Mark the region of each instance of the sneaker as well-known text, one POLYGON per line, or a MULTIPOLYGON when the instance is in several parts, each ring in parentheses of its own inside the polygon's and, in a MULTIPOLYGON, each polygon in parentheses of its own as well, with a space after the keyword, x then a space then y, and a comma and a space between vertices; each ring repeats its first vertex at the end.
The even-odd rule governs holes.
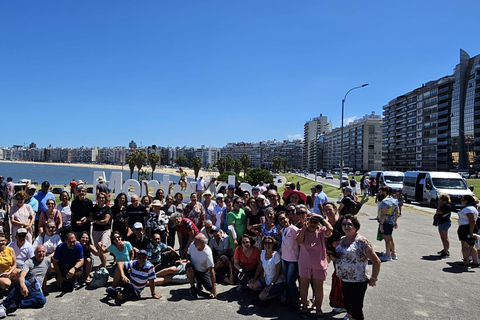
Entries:
POLYGON ((394 260, 398 260, 397 256, 395 255, 397 254, 392 254, 391 259, 394 260))
POLYGON ((111 298, 116 298, 116 289, 114 287, 110 286, 106 289, 107 296, 111 298))
POLYGON ((470 268, 479 268, 480 266, 480 264, 473 264, 473 262, 470 266, 470 268))
POLYGON ((449 252, 446 252, 442 250, 442 253, 441 251, 440 255, 442 258, 445 257, 450 257, 450 256, 449 252))
POLYGON ((198 297, 196 290, 194 286, 192 286, 191 288, 190 286, 189 292, 190 296, 195 299, 199 298, 198 297))
POLYGON ((239 284, 236 289, 237 292, 242 292, 244 290, 244 286, 240 284, 239 284))
POLYGON ((380 261, 383 262, 387 262, 392 261, 392 258, 391 257, 383 256, 381 258, 380 256, 380 261))
POLYGON ((441 254, 443 251, 444 253, 443 249, 439 251, 438 250, 437 254, 441 254))
POLYGON ((342 313, 347 311, 345 310, 347 309, 343 308, 336 307, 331 310, 336 313, 342 313))
MULTIPOLYGON (((18 308, 15 302, 12 301, 10 304, 6 304, 4 300, 3 304, 1 304, 1 306, 6 312, 8 314, 14 313, 18 308)), ((1 315, 0 317, 1 319, 1 315)))
POLYGON ((5 307, 2 305, 0 305, 0 318, 5 318, 7 316, 5 307))
POLYGON ((465 268, 467 269, 469 268, 469 264, 465 264, 462 262, 458 263, 456 266, 461 268, 465 268))
POLYGON ((78 279, 75 279, 74 284, 74 289, 77 290, 80 288, 80 285, 78 281, 76 280, 78 279))

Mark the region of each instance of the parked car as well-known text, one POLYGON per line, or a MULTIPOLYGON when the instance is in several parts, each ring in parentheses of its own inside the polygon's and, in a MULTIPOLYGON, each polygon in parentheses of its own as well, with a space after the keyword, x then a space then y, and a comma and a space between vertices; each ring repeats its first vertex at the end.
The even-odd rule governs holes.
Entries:
POLYGON ((331 173, 327 173, 325 177, 325 179, 332 179, 333 181, 333 175, 331 173))
POLYGON ((64 188, 58 187, 56 187, 52 189, 52 193, 55 194, 59 194, 64 191, 64 188))
POLYGON ((359 171, 355 171, 355 175, 360 175, 362 173, 359 171))

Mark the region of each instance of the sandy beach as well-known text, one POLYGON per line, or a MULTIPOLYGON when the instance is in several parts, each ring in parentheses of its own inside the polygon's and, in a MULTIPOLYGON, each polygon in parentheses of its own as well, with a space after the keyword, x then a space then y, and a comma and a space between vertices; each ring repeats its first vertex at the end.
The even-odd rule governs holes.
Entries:
MULTIPOLYGON (((75 167, 82 167, 98 169, 110 169, 114 170, 117 169, 121 171, 122 169, 122 165, 100 164, 74 163, 58 163, 42 162, 20 161, 10 161, 0 160, 0 163, 17 163, 32 164, 32 163, 45 165, 60 166, 75 167)), ((174 168, 169 168, 162 166, 157 166, 154 173, 159 173, 172 175, 179 176, 178 169, 174 168)), ((219 175, 218 172, 208 172, 200 169, 199 176, 202 175, 207 179, 212 175, 216 177, 219 175)), ((182 167, 182 169, 188 173, 188 178, 194 178, 194 170, 187 167, 182 167)), ((147 166, 142 167, 142 169, 151 172, 151 168, 148 164, 147 166)), ((124 165, 123 169, 128 171, 129 169, 128 165, 124 165)), ((135 168, 135 172, 137 171, 135 168)))

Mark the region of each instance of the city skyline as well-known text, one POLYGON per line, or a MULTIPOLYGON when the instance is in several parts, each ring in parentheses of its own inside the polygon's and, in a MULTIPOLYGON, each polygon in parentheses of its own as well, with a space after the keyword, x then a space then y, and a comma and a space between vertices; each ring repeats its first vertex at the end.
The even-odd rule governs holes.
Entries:
POLYGON ((52 4, 27 1, 20 3, 3 1, 0 5, 0 25, 6 31, 0 37, 4 45, 0 55, 0 66, 2 70, 0 102, 3 112, 2 128, 9 133, 0 140, 1 146, 21 145, 35 141, 39 147, 56 146, 118 146, 132 139, 145 146, 156 144, 168 145, 221 146, 231 141, 248 142, 302 138, 304 121, 322 114, 327 116, 337 128, 340 124, 341 99, 350 88, 366 83, 370 85, 349 95, 345 105, 345 122, 373 112, 379 115, 391 99, 426 82, 450 73, 458 60, 460 48, 474 55, 480 53, 480 42, 474 41, 475 29, 471 27, 480 6, 476 1, 453 3, 446 1, 405 1, 398 3, 348 1, 336 3, 276 1, 206 2, 184 1, 180 3, 161 1, 145 1, 140 4, 114 1, 84 1, 80 3, 56 2, 52 4), (26 114, 32 123, 19 127, 26 114), (46 119, 35 119, 48 114, 46 119))

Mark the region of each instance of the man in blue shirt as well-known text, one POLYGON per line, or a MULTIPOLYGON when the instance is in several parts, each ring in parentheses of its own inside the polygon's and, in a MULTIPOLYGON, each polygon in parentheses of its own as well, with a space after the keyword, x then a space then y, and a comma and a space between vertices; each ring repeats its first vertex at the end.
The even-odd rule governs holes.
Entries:
POLYGON ((57 277, 57 286, 61 288, 63 292, 73 291, 73 288, 79 284, 76 281, 83 273, 84 258, 82 245, 78 242, 74 233, 69 233, 67 236, 66 241, 60 244, 56 249, 53 258, 53 263, 57 277))
POLYGON ((34 228, 35 233, 35 237, 39 236, 38 235, 38 225, 40 214, 48 209, 46 204, 47 200, 52 199, 56 200, 55 199, 54 194, 49 191, 50 185, 51 184, 47 181, 43 181, 41 186, 41 190, 38 191, 34 196, 34 197, 38 202, 38 211, 36 212, 34 228))
POLYGON ((323 186, 319 184, 318 183, 315 187, 315 189, 317 193, 317 195, 314 200, 313 210, 315 214, 323 215, 323 204, 329 201, 327 196, 323 190, 323 186))

